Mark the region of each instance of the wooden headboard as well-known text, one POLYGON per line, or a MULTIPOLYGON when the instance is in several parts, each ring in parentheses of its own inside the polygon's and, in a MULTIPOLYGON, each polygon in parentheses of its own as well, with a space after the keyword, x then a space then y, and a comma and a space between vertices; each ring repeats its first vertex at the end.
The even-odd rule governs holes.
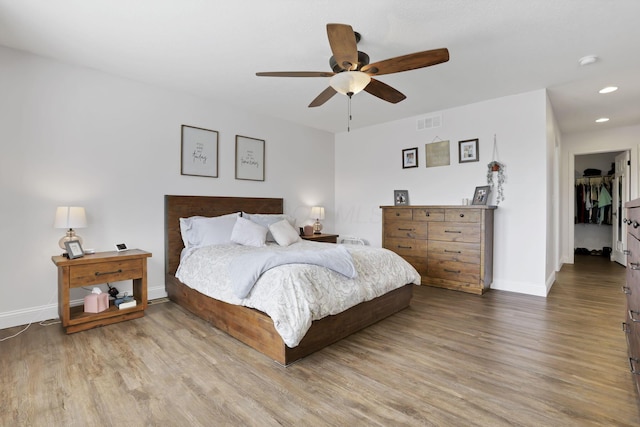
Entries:
POLYGON ((283 212, 283 198, 216 197, 204 196, 187 196, 165 195, 165 273, 174 275, 177 269, 181 252, 184 247, 180 232, 179 218, 189 217, 197 215, 211 217, 242 211, 250 213, 278 214, 283 212))

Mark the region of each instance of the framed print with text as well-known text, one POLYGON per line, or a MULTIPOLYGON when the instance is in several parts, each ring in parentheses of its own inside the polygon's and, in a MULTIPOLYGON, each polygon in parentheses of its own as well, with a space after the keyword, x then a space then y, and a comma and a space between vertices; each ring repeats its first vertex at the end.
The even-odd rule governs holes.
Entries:
POLYGON ((182 125, 181 138, 181 174, 186 175, 218 178, 218 132, 211 130, 184 125, 182 125))
POLYGON ((236 135, 236 153, 235 178, 243 180, 265 181, 264 171, 265 165, 265 141, 258 139, 236 135))

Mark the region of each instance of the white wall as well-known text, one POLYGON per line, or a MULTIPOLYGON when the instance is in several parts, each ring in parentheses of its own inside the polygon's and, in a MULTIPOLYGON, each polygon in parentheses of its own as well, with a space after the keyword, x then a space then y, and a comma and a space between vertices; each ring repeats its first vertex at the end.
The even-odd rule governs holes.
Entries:
POLYGON ((55 207, 61 205, 77 205, 86 207, 89 228, 78 230, 87 247, 111 251, 115 242, 126 242, 129 246, 153 252, 148 265, 149 293, 152 298, 164 295, 164 194, 181 194, 268 197, 283 197, 286 212, 296 216, 300 223, 307 223, 309 206, 319 204, 326 206, 325 230, 334 230, 334 138, 331 134, 252 114, 228 105, 119 78, 88 69, 76 67, 0 47, 0 201, 0 230, 4 243, 0 248, 0 290, 0 328, 57 317, 57 273, 50 256, 61 253, 56 243, 65 231, 52 228, 55 207), (180 127, 183 123, 219 131, 219 178, 180 176, 180 127), (234 180, 234 150, 236 133, 266 140, 266 180, 262 182, 234 180), (299 161, 311 156, 314 161, 299 161))
POLYGON ((336 135, 335 161, 336 177, 336 231, 342 235, 354 235, 368 239, 375 246, 381 246, 381 218, 380 205, 393 205, 393 189, 407 189, 411 205, 458 205, 465 198, 471 198, 476 186, 486 185, 487 163, 492 160, 493 138, 497 135, 499 160, 506 164, 505 200, 500 204, 495 216, 494 273, 493 288, 538 295, 546 295, 547 232, 548 202, 547 169, 548 155, 547 114, 546 92, 541 90, 427 114, 442 114, 442 127, 417 131, 416 120, 423 115, 342 133, 336 135), (450 140, 450 166, 425 168, 425 144, 438 140, 450 140), (458 140, 480 139, 480 162, 458 164, 458 140), (401 149, 419 147, 419 168, 401 169, 401 149))
POLYGON ((629 126, 593 132, 564 135, 562 142, 562 166, 561 195, 562 205, 560 222, 561 226, 561 244, 562 250, 561 254, 563 262, 574 263, 574 222, 575 208, 574 203, 575 197, 574 174, 576 169, 575 162, 575 156, 580 155, 629 150, 631 154, 631 168, 630 193, 631 199, 639 198, 639 179, 638 168, 639 163, 640 126, 629 126))

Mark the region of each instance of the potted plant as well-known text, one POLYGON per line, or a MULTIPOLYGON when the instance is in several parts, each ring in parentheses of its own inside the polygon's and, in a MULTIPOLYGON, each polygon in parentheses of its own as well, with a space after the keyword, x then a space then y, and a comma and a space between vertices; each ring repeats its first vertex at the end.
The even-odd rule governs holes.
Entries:
POLYGON ((488 164, 487 179, 487 183, 493 187, 495 187, 496 182, 494 182, 494 173, 498 174, 496 180, 497 181, 496 200, 496 204, 498 204, 504 200, 503 185, 505 181, 505 171, 506 165, 498 161, 493 161, 488 164))

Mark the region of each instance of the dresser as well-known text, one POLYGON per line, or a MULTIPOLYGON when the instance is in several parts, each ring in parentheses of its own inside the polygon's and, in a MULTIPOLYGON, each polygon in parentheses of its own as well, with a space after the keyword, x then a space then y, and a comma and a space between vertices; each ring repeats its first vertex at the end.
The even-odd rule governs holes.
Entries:
POLYGON ((477 294, 482 294, 489 289, 493 280, 493 230, 495 206, 381 206, 383 214, 382 246, 397 253, 414 266, 422 277, 422 284, 457 290, 477 294))
POLYGON ((626 210, 624 221, 627 226, 627 257, 626 284, 623 288, 626 295, 627 304, 626 319, 623 325, 627 340, 630 370, 635 379, 639 394, 640 392, 640 198, 627 203, 625 206, 626 210))

